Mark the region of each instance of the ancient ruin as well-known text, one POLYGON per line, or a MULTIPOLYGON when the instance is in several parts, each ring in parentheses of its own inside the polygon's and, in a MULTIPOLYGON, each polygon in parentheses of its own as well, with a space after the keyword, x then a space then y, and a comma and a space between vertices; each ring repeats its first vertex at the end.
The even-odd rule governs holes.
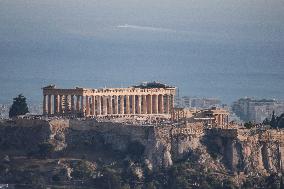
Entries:
POLYGON ((59 116, 70 115, 87 117, 118 116, 145 115, 159 115, 169 117, 174 104, 174 99, 176 88, 155 82, 153 83, 148 83, 144 85, 135 86, 127 88, 109 88, 95 89, 81 88, 77 87, 73 89, 59 89, 52 85, 43 88, 43 115, 54 116, 59 116))
POLYGON ((213 107, 209 109, 196 109, 178 108, 174 108, 172 112, 172 116, 171 117, 172 121, 181 122, 190 122, 192 123, 197 122, 201 122, 206 126, 225 126, 229 124, 229 111, 225 109, 213 107))

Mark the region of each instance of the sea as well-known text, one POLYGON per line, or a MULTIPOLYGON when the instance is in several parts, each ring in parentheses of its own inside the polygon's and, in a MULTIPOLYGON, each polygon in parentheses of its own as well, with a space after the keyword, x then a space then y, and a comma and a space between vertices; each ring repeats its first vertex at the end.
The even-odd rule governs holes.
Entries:
POLYGON ((120 87, 126 87, 145 82, 156 81, 177 87, 179 96, 190 96, 219 98, 223 103, 230 104, 239 98, 245 97, 284 99, 284 49, 282 44, 248 43, 228 44, 199 41, 158 41, 96 40, 98 39, 63 39, 59 41, 46 42, 38 41, 25 41, 14 44, 0 44, 0 103, 11 103, 13 98, 21 93, 25 96, 30 103, 42 103, 42 87, 53 83, 59 88, 72 88, 77 86, 89 88, 120 87))

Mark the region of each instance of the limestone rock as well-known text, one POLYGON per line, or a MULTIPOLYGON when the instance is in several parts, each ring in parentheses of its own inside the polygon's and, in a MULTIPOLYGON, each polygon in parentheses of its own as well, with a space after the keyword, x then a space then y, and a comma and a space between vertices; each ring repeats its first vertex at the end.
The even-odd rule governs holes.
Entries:
POLYGON ((164 154, 163 163, 163 167, 167 168, 168 167, 172 166, 173 164, 171 157, 171 155, 169 151, 165 151, 164 154))

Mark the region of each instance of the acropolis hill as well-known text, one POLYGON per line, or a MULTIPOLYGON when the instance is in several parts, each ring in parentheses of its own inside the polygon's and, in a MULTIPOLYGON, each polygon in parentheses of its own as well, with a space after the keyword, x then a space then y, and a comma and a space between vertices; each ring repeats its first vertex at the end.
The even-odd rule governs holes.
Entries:
MULTIPOLYGON (((1 120, 0 125, 0 159, 0 165, 6 169, 0 169, 0 183, 7 183, 12 180, 14 184, 23 182, 34 183, 39 181, 30 175, 39 175, 40 182, 46 185, 55 185, 68 186, 76 184, 78 186, 97 186, 98 180, 104 178, 106 168, 114 170, 120 175, 125 173, 132 175, 135 182, 123 180, 123 183, 127 183, 135 188, 144 188, 144 184, 151 181, 159 182, 154 174, 169 174, 180 165, 189 166, 183 169, 196 171, 200 178, 191 182, 201 185, 202 179, 212 179, 221 185, 216 184, 215 188, 222 188, 224 181, 229 179, 233 186, 244 187, 253 182, 255 186, 262 186, 262 179, 282 172, 282 163, 284 159, 284 131, 279 129, 268 129, 264 127, 248 129, 236 124, 228 122, 228 112, 222 109, 214 108, 206 110, 192 111, 174 108, 175 87, 169 87, 152 85, 152 86, 117 89, 85 89, 81 88, 69 89, 58 89, 53 86, 43 87, 44 100, 43 116, 37 118, 25 117, 9 120, 1 120), (147 121, 152 117, 156 117, 155 121, 147 121), (87 169, 83 176, 82 169, 87 169), (16 180, 11 179, 17 174, 16 180), (77 179, 84 182, 76 183, 77 179)), ((168 185, 159 188, 170 188, 171 182, 162 180, 168 185)), ((100 186, 94 188, 105 188, 100 186)))
MULTIPOLYGON (((144 181, 145 174, 149 171, 155 172, 170 169, 184 161, 200 167, 196 170, 205 175, 218 174, 213 177, 220 181, 230 178, 236 186, 240 186, 252 179, 266 177, 275 173, 281 173, 284 149, 283 142, 283 131, 277 130, 239 129, 232 126, 225 128, 206 128, 200 123, 189 123, 185 126, 178 127, 170 125, 141 125, 107 122, 97 122, 92 119, 88 120, 62 119, 36 120, 21 119, 0 121, 0 138, 1 166, 6 168, 0 170, 0 182, 5 183, 13 181, 12 183, 33 182, 30 171, 39 176, 34 179, 40 178, 42 183, 64 185, 73 183, 82 177, 76 176, 77 169, 81 169, 77 165, 87 161, 92 174, 99 175, 104 171, 103 167, 107 165, 116 170, 119 167, 123 167, 125 161, 133 161, 129 168, 140 183, 144 181), (47 151, 42 151, 48 143, 52 147, 47 151), (61 178, 55 180, 55 176, 61 178), (28 174, 30 178, 27 182, 28 174)), ((85 179, 87 184, 91 177, 87 175, 85 179)))

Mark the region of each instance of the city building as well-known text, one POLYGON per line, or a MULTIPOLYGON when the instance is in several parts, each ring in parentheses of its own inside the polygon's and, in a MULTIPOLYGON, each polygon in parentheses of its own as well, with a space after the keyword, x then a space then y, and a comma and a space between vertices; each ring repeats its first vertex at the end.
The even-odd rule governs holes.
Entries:
POLYGON ((0 119, 8 118, 9 116, 8 117, 9 110, 9 106, 6 104, 0 104, 0 119))
POLYGON ((251 98, 242 98, 237 101, 233 103, 232 109, 235 113, 236 115, 240 117, 240 119, 246 122, 251 121, 257 123, 261 123, 266 118, 271 118, 271 116, 273 112, 274 111, 276 115, 281 115, 284 111, 284 102, 278 101, 274 99, 266 99, 258 100, 251 98))
POLYGON ((195 97, 183 96, 180 100, 180 106, 186 108, 209 108, 213 107, 220 106, 221 102, 219 99, 213 98, 203 98, 195 97))

